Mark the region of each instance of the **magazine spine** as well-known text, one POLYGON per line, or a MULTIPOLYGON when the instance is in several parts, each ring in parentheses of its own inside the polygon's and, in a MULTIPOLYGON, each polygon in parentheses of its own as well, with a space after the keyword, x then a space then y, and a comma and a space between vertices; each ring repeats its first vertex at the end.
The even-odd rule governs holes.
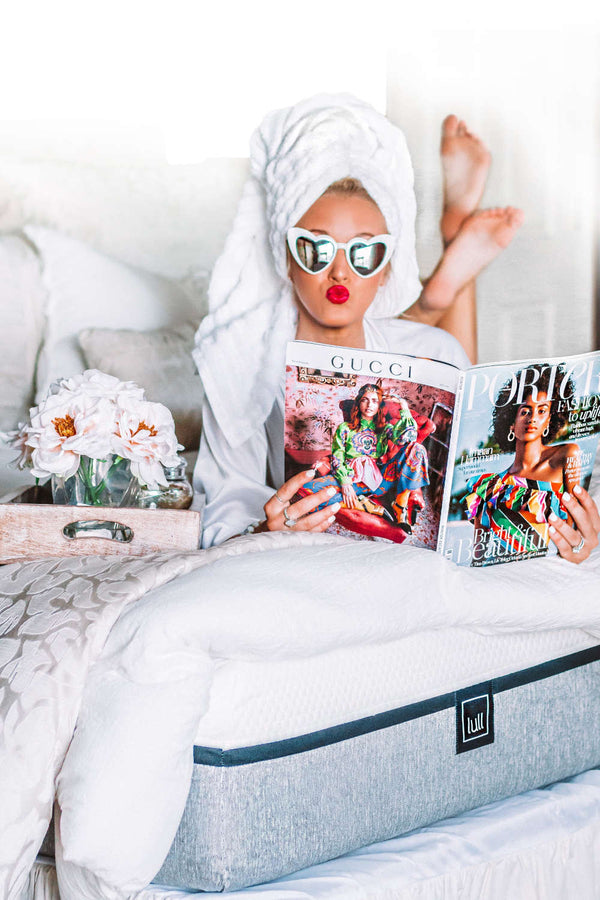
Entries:
POLYGON ((454 473, 456 449, 458 442, 466 376, 464 370, 460 375, 455 400, 451 429, 451 435, 448 452, 448 461, 444 481, 444 489, 436 551, 443 554, 444 549, 448 516, 454 473))

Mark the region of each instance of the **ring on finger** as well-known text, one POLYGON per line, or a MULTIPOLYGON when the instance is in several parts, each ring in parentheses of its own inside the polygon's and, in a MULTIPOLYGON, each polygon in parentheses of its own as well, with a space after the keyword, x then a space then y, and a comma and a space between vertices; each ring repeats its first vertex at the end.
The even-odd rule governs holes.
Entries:
POLYGON ((293 528, 296 524, 297 520, 290 516, 289 515, 285 507, 283 511, 284 521, 284 525, 289 528, 293 528))
POLYGON ((283 505, 287 505, 289 501, 281 497, 278 493, 279 492, 275 492, 274 497, 283 505))
POLYGON ((582 535, 579 542, 576 546, 572 548, 572 553, 575 554, 579 554, 583 549, 585 545, 585 540, 583 536, 582 535))

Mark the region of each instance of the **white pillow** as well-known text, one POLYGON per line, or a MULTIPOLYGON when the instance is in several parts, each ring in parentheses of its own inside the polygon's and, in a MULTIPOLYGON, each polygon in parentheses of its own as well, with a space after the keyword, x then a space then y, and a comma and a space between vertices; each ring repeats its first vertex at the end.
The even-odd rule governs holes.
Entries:
POLYGON ((129 330, 95 329, 86 329, 79 334, 79 343, 84 355, 87 367, 99 369, 124 381, 132 380, 143 388, 149 400, 162 403, 169 408, 174 418, 177 437, 187 450, 196 450, 199 445, 201 426, 202 384, 191 354, 194 346, 194 338, 197 326, 189 324, 172 328, 141 332, 129 330))
POLYGON ((11 430, 26 417, 33 398, 36 360, 42 335, 43 322, 44 292, 38 255, 23 234, 0 235, 0 431, 11 430))
POLYGON ((70 376, 85 369, 85 364, 77 339, 78 332, 86 328, 122 328, 143 331, 200 320, 203 311, 181 286, 161 276, 138 269, 101 254, 80 241, 43 226, 28 225, 24 230, 37 248, 41 257, 43 281, 46 291, 46 331, 37 369, 36 400, 42 399, 50 383, 60 377, 70 376))

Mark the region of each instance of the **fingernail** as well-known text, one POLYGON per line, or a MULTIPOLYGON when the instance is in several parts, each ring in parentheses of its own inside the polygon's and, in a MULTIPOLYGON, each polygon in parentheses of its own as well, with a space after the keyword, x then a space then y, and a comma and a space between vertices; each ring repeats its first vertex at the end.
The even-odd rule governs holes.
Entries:
POLYGON ((327 519, 328 523, 333 523, 335 520, 335 516, 333 515, 327 519))
POLYGON ((549 531, 552 534, 556 533, 556 529, 552 526, 550 526, 549 531))
POLYGON ((339 502, 337 502, 330 507, 330 508, 332 512, 336 513, 341 507, 341 503, 339 502))
POLYGON ((571 497, 569 493, 565 492, 562 494, 562 498, 563 502, 569 502, 571 499, 571 497))
POLYGON ((305 473, 308 478, 313 478, 316 474, 316 470, 314 469, 309 469, 305 473))
POLYGON ((337 493, 336 488, 332 487, 331 487, 327 489, 327 496, 333 496, 337 493))
POLYGON ((577 484, 578 485, 575 485, 573 490, 575 494, 580 494, 582 490, 581 485, 577 484))
POLYGON ((552 513, 550 513, 549 518, 549 520, 553 522, 557 520, 557 518, 556 514, 552 513))

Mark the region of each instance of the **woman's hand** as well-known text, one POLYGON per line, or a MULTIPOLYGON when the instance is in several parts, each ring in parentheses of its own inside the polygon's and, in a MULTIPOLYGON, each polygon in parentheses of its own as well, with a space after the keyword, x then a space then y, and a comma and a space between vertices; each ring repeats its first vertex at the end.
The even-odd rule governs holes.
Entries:
POLYGON ((315 508, 323 503, 327 503, 336 492, 334 487, 324 488, 293 503, 290 502, 299 489, 308 481, 315 477, 315 469, 302 472, 285 482, 282 486, 267 502, 264 506, 266 520, 261 530, 277 531, 284 530, 319 532, 325 531, 332 523, 341 506, 339 502, 326 507, 321 510, 314 512, 315 508))
POLYGON ((341 491, 344 505, 348 508, 352 509, 359 508, 358 506, 355 489, 351 483, 341 485, 341 491))
POLYGON ((575 524, 578 530, 552 513, 549 517, 551 523, 550 530, 550 537, 557 546, 559 554, 564 558, 575 563, 581 563, 588 557, 593 549, 598 545, 600 529, 600 514, 597 506, 586 490, 578 484, 573 488, 574 496, 564 492, 561 498, 561 502, 575 524))

